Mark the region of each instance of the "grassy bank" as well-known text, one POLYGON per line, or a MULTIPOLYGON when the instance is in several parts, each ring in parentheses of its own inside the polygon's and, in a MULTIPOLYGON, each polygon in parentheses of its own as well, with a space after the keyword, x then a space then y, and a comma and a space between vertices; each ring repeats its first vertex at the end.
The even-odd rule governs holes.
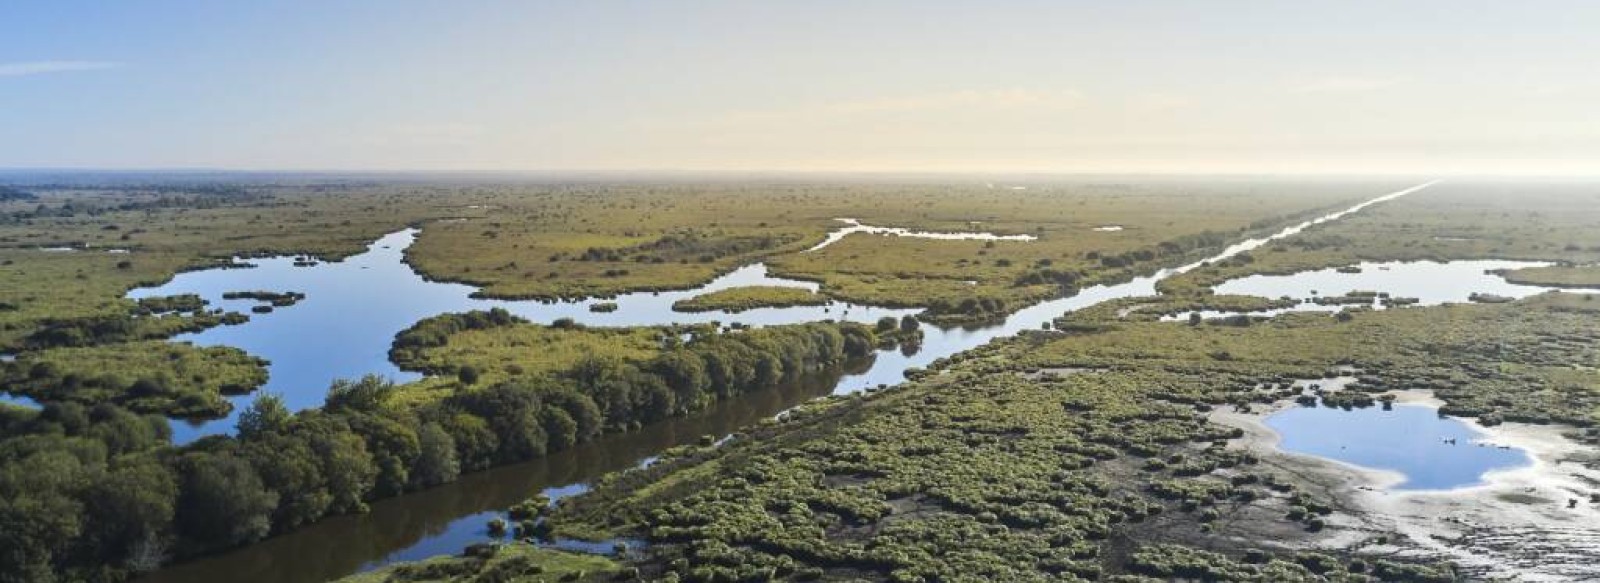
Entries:
POLYGON ((370 572, 339 579, 337 583, 439 583, 469 581, 492 581, 498 583, 526 583, 568 581, 613 581, 624 568, 605 557, 566 553, 518 543, 479 549, 482 556, 442 557, 387 567, 370 572))
POLYGON ((729 311, 734 312, 766 307, 815 306, 827 304, 829 300, 826 296, 801 288, 773 286, 749 286, 731 288, 703 294, 673 303, 672 310, 682 312, 729 311))
POLYGON ((1590 265, 1557 265, 1559 266, 1533 267, 1506 271, 1502 274, 1505 279, 1512 283, 1550 287, 1577 288, 1600 288, 1600 266, 1590 265))

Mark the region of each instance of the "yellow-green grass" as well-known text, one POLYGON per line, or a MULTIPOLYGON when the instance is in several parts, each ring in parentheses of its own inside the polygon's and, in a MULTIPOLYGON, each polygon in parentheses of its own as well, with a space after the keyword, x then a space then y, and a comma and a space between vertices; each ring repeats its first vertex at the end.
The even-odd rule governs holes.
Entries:
POLYGON ((408 255, 410 262, 429 277, 481 284, 486 295, 501 297, 554 297, 613 294, 631 290, 686 288, 747 262, 766 259, 782 274, 823 281, 825 294, 852 300, 906 304, 938 296, 952 301, 968 297, 1034 298, 1054 291, 1013 289, 1015 281, 1046 259, 1062 268, 1105 271, 1089 252, 1113 255, 1154 247, 1158 243, 1209 231, 1236 238, 1243 229, 1280 224, 1285 217, 1344 204, 1399 188, 1399 183, 1300 183, 1284 181, 1146 181, 1118 183, 1071 181, 1033 185, 1026 191, 993 191, 980 183, 611 185, 506 189, 474 220, 429 225, 408 255), (1007 234, 1034 234, 1040 241, 986 246, 982 241, 954 241, 855 235, 813 254, 801 252, 841 225, 834 218, 855 217, 868 224, 927 230, 979 230, 1007 234), (768 237, 770 245, 719 254, 656 252, 647 246, 667 238, 689 236, 713 246, 768 237), (1124 225, 1123 232, 1094 232, 1093 227, 1105 224, 1124 225), (591 248, 602 251, 599 260, 581 260, 591 248), (975 279, 984 287, 973 288, 963 282, 975 279), (917 288, 916 298, 903 294, 917 288))
POLYGON ((0 248, 0 308, 0 346, 16 344, 24 336, 34 331, 42 319, 72 319, 99 316, 127 316, 135 304, 122 298, 129 288, 159 283, 190 262, 190 258, 170 253, 123 255, 98 252, 54 252, 0 248))
POLYGON ((802 288, 775 286, 745 286, 720 290, 677 301, 672 306, 673 310, 683 312, 699 312, 719 310, 734 312, 763 307, 811 306, 824 305, 829 301, 827 297, 802 288))
POLYGON ((1419 385, 1411 388, 1431 388, 1457 412, 1474 415, 1495 413, 1506 418, 1574 423, 1586 426, 1600 421, 1600 335, 1592 323, 1600 313, 1600 301, 1590 295, 1553 292, 1505 304, 1459 304, 1378 311, 1355 310, 1346 319, 1315 312, 1286 314, 1247 326, 1130 321, 1095 311, 1076 312, 1058 320, 1058 325, 1095 329, 1099 333, 1066 335, 1039 346, 1025 356, 1008 355, 1003 358, 1031 368, 1082 367, 1190 367, 1267 374, 1318 374, 1337 364, 1352 363, 1372 369, 1436 370, 1441 377, 1465 377, 1464 366, 1498 366, 1498 379, 1476 376, 1434 386, 1419 385))
POLYGON ((1374 206, 1338 221, 1314 227, 1296 236, 1250 253, 1250 262, 1234 261, 1201 269, 1164 281, 1161 288, 1176 293, 1201 293, 1221 281, 1252 274, 1282 274, 1354 264, 1363 261, 1392 261, 1478 259, 1543 260, 1586 264, 1600 260, 1600 184, 1532 182, 1519 183, 1443 183, 1399 199, 1374 206))
POLYGON ((235 255, 306 253, 332 259, 360 252, 379 235, 428 218, 449 216, 455 212, 432 197, 447 197, 451 191, 423 188, 356 186, 333 188, 248 186, 255 195, 222 201, 197 199, 158 191, 130 191, 118 188, 41 191, 38 202, 0 204, 0 214, 30 212, 41 204, 48 209, 73 208, 73 216, 6 217, 0 221, 0 346, 13 346, 43 320, 126 315, 133 305, 121 297, 131 288, 162 283, 182 270, 209 266, 235 255), (77 251, 43 251, 42 247, 72 246, 77 251), (129 253, 109 253, 112 248, 129 253))
POLYGON ((1558 266, 1532 267, 1506 271, 1502 274, 1506 280, 1512 283, 1550 287, 1581 288, 1600 288, 1600 266, 1594 265, 1575 266, 1571 265, 1560 265, 1558 266))
POLYGON ((434 375, 404 386, 397 398, 407 402, 416 403, 447 396, 463 386, 458 374, 462 368, 472 368, 479 376, 473 386, 490 386, 513 377, 548 374, 566 371, 585 359, 596 358, 641 362, 660 354, 666 330, 653 327, 619 328, 557 328, 528 322, 493 328, 461 331, 451 335, 447 344, 418 351, 416 359, 400 363, 405 369, 432 371, 434 375))
POLYGON ((575 296, 690 287, 747 262, 773 258, 785 273, 825 281, 825 294, 848 299, 905 305, 980 296, 1025 301, 1058 292, 1053 286, 1012 286, 1041 259, 1099 274, 1088 252, 1123 253, 1184 234, 1210 230, 1233 233, 1254 223, 1364 197, 1394 184, 1218 181, 1067 182, 1032 185, 1028 191, 991 191, 979 183, 836 184, 760 183, 562 185, 536 184, 350 183, 250 185, 228 198, 113 186, 34 190, 40 201, 0 203, 0 345, 13 344, 45 318, 120 315, 128 305, 120 298, 128 288, 162 282, 182 269, 202 267, 236 254, 303 253, 334 259, 358 252, 379 235, 409 225, 426 225, 407 259, 428 277, 479 283, 490 296, 575 296), (934 230, 970 230, 1037 234, 1041 241, 984 248, 981 242, 854 236, 816 254, 799 253, 841 225, 833 219, 849 216, 874 224, 934 230), (40 252, 39 247, 65 245, 84 248, 76 252, 40 252), (1125 231, 1109 233, 1090 231, 1099 224, 1123 224, 1125 231), (599 261, 578 261, 591 247, 603 253, 599 261), (651 247, 667 238, 691 242, 684 246, 651 247), (41 204, 50 212, 29 215, 41 204))
POLYGON ((232 408, 224 395, 247 393, 267 381, 267 374, 263 361, 233 347, 197 347, 187 343, 171 343, 163 341, 142 341, 104 346, 61 348, 27 352, 2 367, 7 390, 45 401, 69 401, 87 404, 106 402, 115 403, 136 411, 161 413, 177 416, 222 416, 232 408))
POLYGON ((493 556, 487 559, 464 557, 438 557, 416 562, 399 564, 339 579, 337 583, 443 583, 467 581, 495 581, 501 583, 532 583, 566 581, 610 581, 623 567, 607 557, 574 553, 536 547, 528 544, 515 543, 500 546, 493 556))

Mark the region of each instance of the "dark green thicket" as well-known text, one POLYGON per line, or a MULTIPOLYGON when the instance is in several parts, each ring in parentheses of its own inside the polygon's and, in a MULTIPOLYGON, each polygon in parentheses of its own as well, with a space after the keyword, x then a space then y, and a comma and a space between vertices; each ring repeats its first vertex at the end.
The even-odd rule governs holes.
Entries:
MULTIPOLYGON (((363 511, 369 501, 454 480, 461 472, 535 458, 620 429, 703 408, 716 401, 870 355, 878 340, 866 325, 823 323, 774 327, 701 336, 646 362, 590 360, 560 374, 532 375, 482 388, 468 387, 444 399, 413 406, 396 405, 394 385, 374 377, 333 385, 323 408, 290 414, 276 396, 264 395, 240 415, 238 437, 209 437, 183 448, 170 447, 165 418, 143 417, 106 403, 89 409, 72 403, 48 403, 42 411, 0 410, 0 581, 114 580, 158 564, 162 557, 189 555, 247 543, 336 514, 363 511)), ((436 320, 434 325, 452 329, 509 324, 516 320, 505 313, 477 313, 436 320)), ((419 331, 406 345, 437 341, 419 331)))

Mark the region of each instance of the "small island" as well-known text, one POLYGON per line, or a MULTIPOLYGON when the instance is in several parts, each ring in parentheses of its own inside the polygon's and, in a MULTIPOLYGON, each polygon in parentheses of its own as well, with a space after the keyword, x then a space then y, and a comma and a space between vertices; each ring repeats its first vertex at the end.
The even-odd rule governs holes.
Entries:
POLYGON ((226 300, 253 300, 270 304, 270 307, 289 307, 306 298, 304 293, 290 291, 286 292, 256 291, 232 291, 223 293, 222 298, 226 300))
POLYGON ((769 307, 814 306, 826 305, 830 301, 827 297, 803 288, 772 286, 745 286, 716 291, 675 302, 672 306, 673 311, 686 312, 700 312, 720 310, 730 312, 739 312, 750 309, 769 307))
POLYGON ((1600 289, 1600 265, 1552 265, 1550 266, 1532 267, 1510 270, 1499 270, 1494 272, 1513 284, 1551 287, 1600 289))

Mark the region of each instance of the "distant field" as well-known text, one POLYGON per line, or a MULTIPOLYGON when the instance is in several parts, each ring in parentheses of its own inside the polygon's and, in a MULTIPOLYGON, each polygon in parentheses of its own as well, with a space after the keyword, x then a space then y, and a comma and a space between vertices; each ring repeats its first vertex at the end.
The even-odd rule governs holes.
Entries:
MULTIPOLYGON (((1253 273, 1284 273, 1354 264, 1363 261, 1401 260, 1504 259, 1560 261, 1582 264, 1600 261, 1600 185, 1579 183, 1454 183, 1446 182, 1367 210, 1334 223, 1316 227, 1290 239, 1256 251, 1240 259, 1165 281, 1164 289, 1193 291, 1219 281, 1253 273)), ((1544 270, 1523 277, 1575 277, 1582 282, 1590 270, 1544 270)))
POLYGON ((820 281, 825 295, 855 302, 922 307, 943 300, 953 315, 982 319, 1061 293, 1062 285, 1113 279, 1238 239, 1247 231, 1271 228, 1334 206, 1368 198, 1406 186, 1398 182, 1221 181, 1077 182, 1043 183, 1022 191, 989 189, 982 184, 739 184, 573 187, 474 192, 471 205, 457 208, 469 220, 431 223, 408 253, 408 260, 428 277, 483 285, 483 294, 498 297, 564 297, 613 294, 632 290, 686 288, 751 261, 767 260, 776 274, 820 281), (857 218, 866 224, 934 231, 977 231, 1038 236, 1033 242, 950 241, 857 234, 814 253, 802 253, 838 226, 839 217, 857 218), (958 306, 969 298, 1011 307, 963 314, 958 306), (1124 227, 1119 232, 1095 231, 1106 224, 1124 227))

